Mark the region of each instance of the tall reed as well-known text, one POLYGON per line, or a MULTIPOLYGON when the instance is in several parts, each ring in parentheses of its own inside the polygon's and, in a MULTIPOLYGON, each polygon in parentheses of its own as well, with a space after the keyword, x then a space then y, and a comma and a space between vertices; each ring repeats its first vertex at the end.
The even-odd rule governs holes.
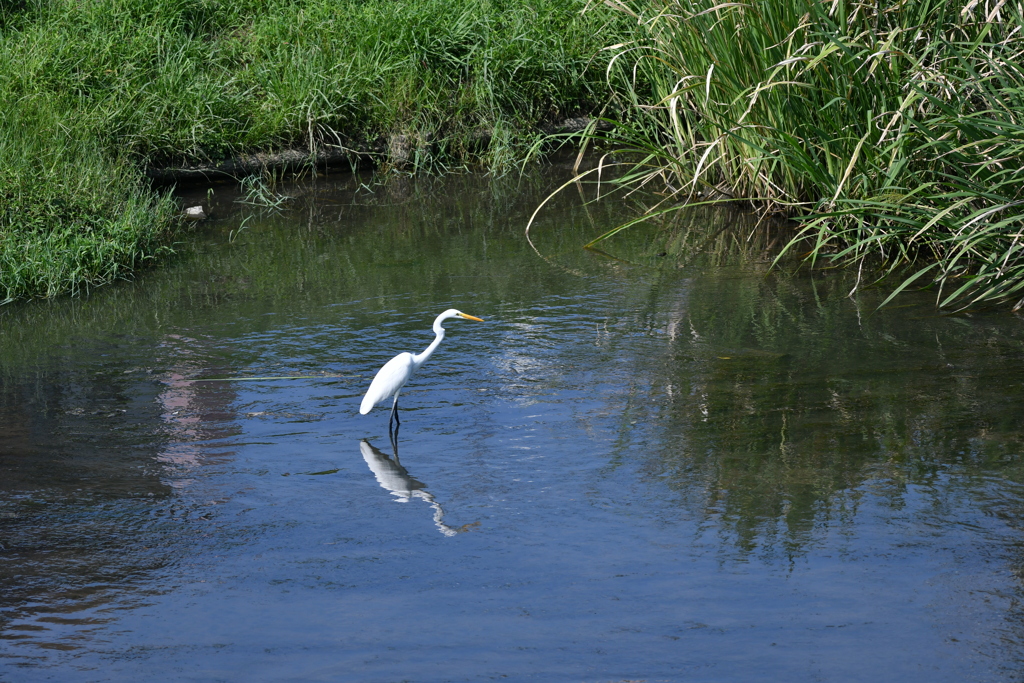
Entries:
POLYGON ((663 184, 672 200, 750 201, 766 211, 794 216, 801 228, 787 248, 805 250, 809 258, 856 264, 862 274, 901 274, 893 296, 909 285, 935 284, 940 306, 964 307, 983 302, 1008 301, 1024 307, 1024 91, 1022 6, 999 0, 882 0, 878 2, 793 0, 749 0, 723 3, 710 0, 660 0, 653 2, 606 1, 638 22, 640 39, 616 46, 613 67, 634 85, 617 93, 634 111, 633 119, 618 128, 624 147, 640 159, 622 179, 626 185, 663 184))

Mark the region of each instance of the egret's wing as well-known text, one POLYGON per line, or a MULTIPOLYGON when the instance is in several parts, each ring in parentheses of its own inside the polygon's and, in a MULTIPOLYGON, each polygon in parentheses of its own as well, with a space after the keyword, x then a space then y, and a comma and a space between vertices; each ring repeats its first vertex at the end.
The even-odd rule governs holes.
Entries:
POLYGON ((366 414, 375 406, 393 395, 402 388, 412 374, 414 367, 412 353, 403 353, 396 356, 387 363, 378 371, 361 403, 360 414, 366 414))

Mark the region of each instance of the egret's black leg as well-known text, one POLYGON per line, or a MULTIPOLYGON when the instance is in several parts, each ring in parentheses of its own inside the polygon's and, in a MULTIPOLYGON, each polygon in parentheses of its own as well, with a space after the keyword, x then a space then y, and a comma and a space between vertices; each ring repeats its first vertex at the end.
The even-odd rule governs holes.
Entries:
POLYGON ((391 413, 389 417, 389 436, 392 432, 392 421, 394 421, 396 425, 396 431, 398 426, 400 426, 400 421, 398 417, 398 409, 397 404, 398 398, 396 394, 394 401, 393 406, 391 413))

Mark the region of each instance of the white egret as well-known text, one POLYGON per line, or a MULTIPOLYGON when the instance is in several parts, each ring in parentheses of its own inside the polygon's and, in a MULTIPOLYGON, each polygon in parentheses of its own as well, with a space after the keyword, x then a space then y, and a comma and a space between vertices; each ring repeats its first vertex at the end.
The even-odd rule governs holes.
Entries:
POLYGON ((444 320, 452 318, 460 318, 477 321, 484 320, 461 312, 455 309, 449 309, 439 315, 432 325, 436 336, 432 343, 419 354, 404 352, 391 359, 378 371, 360 404, 360 413, 365 415, 375 406, 393 396, 394 400, 389 420, 389 432, 390 434, 392 419, 399 426, 397 402, 399 393, 414 372, 420 368, 430 357, 444 338, 445 330, 441 325, 444 320))

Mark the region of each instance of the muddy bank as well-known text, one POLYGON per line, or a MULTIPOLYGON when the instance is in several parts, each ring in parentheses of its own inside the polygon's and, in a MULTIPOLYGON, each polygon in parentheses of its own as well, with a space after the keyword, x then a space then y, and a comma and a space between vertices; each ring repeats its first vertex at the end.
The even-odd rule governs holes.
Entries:
MULTIPOLYGON (((386 163, 402 168, 408 165, 415 154, 425 152, 430 155, 438 146, 431 140, 396 134, 389 138, 335 145, 327 145, 314 149, 295 148, 272 152, 237 155, 216 163, 191 165, 151 166, 144 171, 152 183, 159 186, 170 185, 189 186, 228 180, 235 180, 259 173, 288 174, 311 168, 322 170, 333 169, 352 169, 386 163)), ((587 117, 575 117, 538 127, 538 132, 550 135, 571 134, 583 131, 594 120, 587 117)), ((470 139, 469 146, 475 150, 486 150, 493 137, 493 130, 481 130, 470 139)), ((611 129, 611 125, 599 120, 595 126, 597 130, 606 131, 611 129)))

